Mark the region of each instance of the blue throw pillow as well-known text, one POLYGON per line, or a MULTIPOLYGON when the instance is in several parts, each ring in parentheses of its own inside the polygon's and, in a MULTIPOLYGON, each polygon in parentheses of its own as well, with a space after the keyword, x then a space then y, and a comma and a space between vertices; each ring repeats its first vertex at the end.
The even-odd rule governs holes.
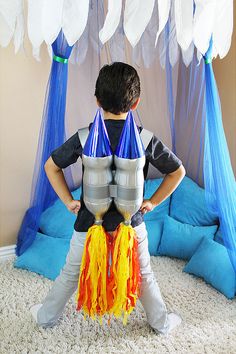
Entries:
MULTIPOLYGON (((144 215, 144 221, 153 220, 160 219, 158 220, 163 220, 165 215, 168 215, 169 213, 170 201, 170 197, 169 197, 159 205, 158 206, 154 208, 154 210, 144 215)), ((151 179, 145 181, 144 191, 145 191, 144 195, 144 199, 149 199, 155 192, 160 185, 163 180, 163 178, 158 178, 160 179, 155 179, 151 180, 151 179)))
POLYGON ((203 237, 213 239, 215 233, 217 229, 217 226, 193 226, 188 224, 184 224, 179 222, 168 216, 166 216, 164 220, 163 232, 158 250, 158 254, 163 255, 170 256, 182 259, 190 259, 199 245, 203 237))
POLYGON ((162 233, 163 227, 163 221, 159 220, 147 220, 149 221, 145 221, 146 228, 148 233, 148 247, 150 255, 154 256, 158 255, 158 248, 160 241, 162 233))
POLYGON ((219 243, 223 245, 224 245, 224 242, 222 233, 220 229, 219 228, 215 235, 214 240, 219 243))
POLYGON ((16 260, 14 264, 15 267, 25 269, 39 274, 44 276, 49 279, 53 280, 59 275, 60 271, 65 264, 66 256, 69 250, 70 243, 70 239, 64 239, 46 236, 38 232, 34 241, 32 245, 20 256, 16 260))
POLYGON ((184 268, 183 271, 201 277, 208 283, 221 292, 228 298, 231 299, 235 296, 236 282, 236 275, 232 265, 226 248, 222 245, 212 240, 209 240, 204 238, 201 243, 197 250, 193 256, 184 268))
POLYGON ((172 195, 170 209, 170 216, 179 221, 190 224, 196 226, 201 226, 214 225, 218 223, 218 219, 217 215, 211 212, 207 208, 205 198, 205 193, 204 189, 200 187, 193 181, 189 177, 184 177, 184 178, 178 187, 172 195))
MULTIPOLYGON (((54 204, 43 212, 40 219, 40 223, 39 227, 41 232, 52 237, 65 238, 70 238, 73 232, 74 228, 74 224, 76 219, 76 215, 68 211, 66 207, 59 198, 54 204)), ((81 187, 72 193, 74 199, 79 200, 81 193, 81 187)))

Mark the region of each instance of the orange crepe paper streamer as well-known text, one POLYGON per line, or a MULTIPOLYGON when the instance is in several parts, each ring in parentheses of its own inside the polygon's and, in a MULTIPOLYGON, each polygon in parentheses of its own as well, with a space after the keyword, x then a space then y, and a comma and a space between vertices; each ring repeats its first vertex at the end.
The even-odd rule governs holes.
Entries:
POLYGON ((141 279, 138 255, 138 243, 135 231, 130 225, 128 226, 122 223, 118 227, 115 233, 112 248, 112 263, 110 269, 110 274, 108 288, 108 311, 111 316, 113 314, 116 318, 123 317, 123 323, 126 324, 128 315, 132 312, 136 304, 136 301, 139 295, 141 279))
POLYGON ((109 236, 101 225, 94 225, 88 229, 80 270, 80 275, 78 284, 77 303, 77 310, 83 310, 85 319, 87 315, 94 319, 99 316, 101 322, 101 318, 107 311, 107 290, 109 258, 108 242, 109 244, 108 236, 109 236))

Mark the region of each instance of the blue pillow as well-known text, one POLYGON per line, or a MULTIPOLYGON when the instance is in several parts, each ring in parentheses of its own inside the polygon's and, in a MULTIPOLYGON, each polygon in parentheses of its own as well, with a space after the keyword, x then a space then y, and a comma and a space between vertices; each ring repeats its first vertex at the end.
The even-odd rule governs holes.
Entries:
MULTIPOLYGON (((164 216, 169 214, 170 201, 170 197, 169 197, 159 205, 158 206, 154 208, 154 210, 144 215, 144 221, 153 220, 160 219, 158 220, 163 220, 164 216)), ((145 181, 145 188, 144 199, 149 199, 155 192, 162 182, 164 178, 158 178, 160 179, 155 179, 151 180, 151 179, 145 181)))
POLYGON ((215 233, 217 229, 217 226, 205 226, 199 227, 181 223, 168 216, 166 216, 164 220, 163 233, 161 239, 160 245, 158 250, 158 254, 163 255, 170 256, 182 259, 190 259, 199 245, 203 237, 213 239, 215 233))
POLYGON ((219 243, 223 245, 224 245, 224 242, 222 233, 220 229, 218 229, 217 233, 215 235, 214 240, 219 243))
POLYGON ((227 298, 231 299, 235 296, 236 282, 236 275, 232 265, 226 248, 222 245, 212 240, 209 240, 204 238, 201 243, 197 250, 191 259, 184 268, 183 271, 201 277, 208 283, 225 295, 227 298))
POLYGON ((158 255, 158 248, 160 241, 162 233, 163 227, 163 221, 159 220, 147 220, 149 221, 145 221, 146 227, 148 234, 148 247, 150 255, 154 256, 158 255))
POLYGON ((25 269, 39 274, 44 276, 49 279, 53 280, 59 275, 60 271, 65 264, 66 256, 69 250, 70 243, 70 239, 64 239, 51 237, 44 235, 38 232, 34 241, 32 245, 20 256, 16 260, 14 264, 15 267, 25 269))
MULTIPOLYGON (((76 219, 76 215, 68 211, 66 207, 59 198, 54 204, 43 212, 40 219, 40 223, 39 227, 41 232, 52 237, 63 238, 70 238, 73 232, 74 228, 74 224, 76 219)), ((81 193, 81 187, 72 193, 74 199, 79 200, 81 193)))
POLYGON ((200 187, 193 181, 189 177, 184 177, 184 178, 178 187, 172 195, 170 209, 170 216, 179 221, 196 226, 200 226, 215 225, 218 223, 218 219, 217 215, 211 212, 207 208, 205 198, 205 193, 204 189, 200 187))

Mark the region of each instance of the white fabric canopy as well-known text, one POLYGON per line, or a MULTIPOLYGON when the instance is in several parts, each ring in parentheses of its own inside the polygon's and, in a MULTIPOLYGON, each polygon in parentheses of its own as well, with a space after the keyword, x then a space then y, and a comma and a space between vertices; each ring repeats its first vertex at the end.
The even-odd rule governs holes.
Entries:
MULTIPOLYGON (((226 55, 230 47, 233 25, 233 0, 145 0, 126 0, 123 4, 122 0, 108 0, 108 4, 100 0, 24 0, 0 0, 0 44, 5 48, 14 37, 15 50, 18 51, 23 44, 25 28, 24 23, 27 24, 28 35, 33 47, 33 55, 38 59, 41 44, 44 40, 50 46, 62 29, 69 44, 73 45, 80 40, 88 25, 89 12, 99 8, 103 8, 103 22, 96 28, 98 40, 101 45, 112 39, 122 27, 123 32, 132 47, 136 46, 143 37, 148 28, 150 34, 150 25, 153 17, 157 18, 158 25, 155 29, 156 44, 161 41, 161 35, 165 29, 166 22, 170 19, 170 36, 166 45, 170 42, 169 49, 171 64, 175 65, 181 49, 184 63, 188 65, 191 61, 195 45, 199 52, 203 54, 207 51, 211 35, 213 39, 213 55, 222 58, 226 55), (24 11, 24 6, 28 7, 28 11, 24 11)), ((155 47, 155 40, 150 44, 155 47)))
POLYGON ((24 29, 23 6, 23 0, 13 0, 9 1, 5 0, 0 0, 0 46, 6 47, 10 42, 13 37, 14 39, 14 44, 16 53, 22 44, 23 43, 24 29))

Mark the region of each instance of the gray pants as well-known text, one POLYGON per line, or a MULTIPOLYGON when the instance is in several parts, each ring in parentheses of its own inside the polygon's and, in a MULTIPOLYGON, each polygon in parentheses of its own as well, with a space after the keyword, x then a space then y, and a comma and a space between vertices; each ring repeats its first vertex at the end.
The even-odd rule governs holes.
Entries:
MULTIPOLYGON (((45 299, 42 306, 38 312, 37 316, 38 324, 44 327, 51 327, 55 324, 62 313, 66 304, 72 295, 77 289, 81 262, 86 235, 86 232, 78 232, 74 231, 70 245, 70 249, 67 256, 66 263, 60 274, 56 279, 51 289, 45 299)), ((141 281, 140 298, 139 298, 146 313, 147 319, 151 327, 160 332, 165 333, 168 327, 168 321, 167 310, 159 289, 158 285, 151 268, 150 261, 150 256, 148 250, 147 230, 144 222, 135 228, 138 239, 138 250, 142 283, 141 281)))

